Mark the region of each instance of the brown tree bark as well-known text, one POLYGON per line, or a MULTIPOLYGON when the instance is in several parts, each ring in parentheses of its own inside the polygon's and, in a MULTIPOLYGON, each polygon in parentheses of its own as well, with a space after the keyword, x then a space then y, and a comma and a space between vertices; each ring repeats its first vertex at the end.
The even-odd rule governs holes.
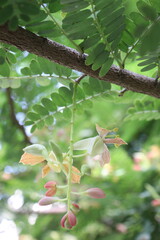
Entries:
POLYGON ((160 99, 160 82, 155 82, 155 79, 144 76, 127 70, 122 70, 118 67, 113 65, 105 76, 100 78, 98 74, 98 69, 97 71, 93 71, 90 66, 85 66, 85 60, 86 56, 85 54, 81 55, 80 53, 73 49, 65 46, 56 42, 49 40, 48 39, 37 35, 27 30, 20 27, 14 32, 8 30, 7 25, 2 25, 4 26, 0 26, 0 42, 1 42, 13 45, 20 49, 22 51, 27 51, 55 62, 68 67, 76 70, 85 74, 101 80, 107 81, 125 88, 132 91, 149 95, 160 99))

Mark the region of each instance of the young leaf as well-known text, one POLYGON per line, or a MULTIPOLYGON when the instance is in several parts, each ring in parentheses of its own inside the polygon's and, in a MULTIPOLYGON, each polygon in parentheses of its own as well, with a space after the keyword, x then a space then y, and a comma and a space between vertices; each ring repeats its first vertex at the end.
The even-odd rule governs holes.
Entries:
POLYGON ((62 162, 63 161, 63 157, 62 152, 58 145, 56 144, 52 141, 50 141, 50 144, 52 149, 56 156, 58 161, 62 162))
MULTIPOLYGON (((77 167, 72 166, 72 172, 71 177, 72 183, 80 183, 81 175, 80 171, 76 168, 77 167)), ((68 164, 63 164, 64 167, 67 173, 68 173, 69 169, 69 168, 68 164)))
POLYGON ((49 155, 48 165, 53 171, 58 173, 61 172, 61 167, 58 161, 56 156, 52 150, 49 155))
POLYGON ((104 137, 111 131, 104 128, 101 128, 97 123, 96 125, 96 129, 98 133, 100 136, 101 137, 103 138, 104 137))
POLYGON ((47 163, 42 169, 42 178, 43 178, 48 175, 48 174, 51 170, 49 166, 48 165, 47 163))
POLYGON ((99 136, 95 136, 97 137, 88 138, 81 140, 75 143, 74 144, 74 150, 86 150, 90 155, 91 153, 94 145, 97 140, 98 138, 99 140, 99 136))
POLYGON ((100 164, 102 167, 106 164, 110 162, 111 159, 109 150, 108 149, 106 145, 104 145, 104 149, 102 155, 101 154, 100 164))
POLYGON ((42 162, 45 160, 44 157, 35 155, 28 153, 25 152, 21 157, 20 162, 21 163, 25 164, 26 165, 32 165, 32 166, 42 162))
POLYGON ((40 144, 33 144, 29 146, 24 148, 23 150, 24 152, 39 156, 43 156, 44 158, 48 158, 48 152, 46 148, 44 148, 46 147, 40 144))

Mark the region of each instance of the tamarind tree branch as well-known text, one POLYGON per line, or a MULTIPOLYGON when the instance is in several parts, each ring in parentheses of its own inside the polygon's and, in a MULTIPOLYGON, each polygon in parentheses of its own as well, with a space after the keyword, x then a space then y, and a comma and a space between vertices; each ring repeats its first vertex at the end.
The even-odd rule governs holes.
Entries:
POLYGON ((121 69, 118 67, 113 65, 108 72, 103 78, 98 76, 99 71, 93 71, 90 66, 86 66, 85 63, 86 55, 80 53, 73 49, 43 37, 37 35, 21 27, 20 27, 15 31, 9 31, 7 25, 2 25, 4 26, 0 26, 0 42, 6 43, 12 45, 13 45, 22 51, 27 51, 29 52, 45 58, 49 60, 65 66, 78 71, 95 78, 102 80, 107 81, 125 88, 131 91, 146 94, 160 99, 160 81, 155 84, 155 80, 152 78, 135 73, 127 70, 121 69))

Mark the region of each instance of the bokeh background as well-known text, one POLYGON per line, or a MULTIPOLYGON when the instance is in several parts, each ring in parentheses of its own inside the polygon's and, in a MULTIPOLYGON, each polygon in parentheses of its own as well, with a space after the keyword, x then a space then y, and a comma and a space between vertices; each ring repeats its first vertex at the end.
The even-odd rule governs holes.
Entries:
MULTIPOLYGON (((86 187, 100 187, 106 192, 107 198, 98 200, 84 197, 74 200, 78 201, 81 209, 78 215, 78 225, 70 231, 61 228, 59 223, 61 218, 64 214, 64 205, 56 205, 45 207, 39 207, 38 202, 45 192, 43 185, 49 180, 55 180, 60 183, 64 183, 65 179, 62 175, 58 175, 54 173, 49 174, 46 179, 41 179, 41 169, 42 165, 37 165, 32 167, 23 165, 19 163, 20 158, 23 153, 22 149, 30 143, 28 142, 44 144, 48 148, 48 141, 52 139, 62 148, 63 152, 67 151, 69 143, 69 120, 63 119, 56 121, 55 125, 51 127, 46 127, 41 130, 36 130, 34 134, 30 134, 30 127, 25 127, 27 139, 19 126, 24 122, 26 112, 30 109, 32 104, 38 101, 43 96, 49 95, 58 85, 57 80, 53 79, 44 85, 34 81, 23 80, 21 88, 15 89, 2 89, 0 93, 1 120, 0 125, 0 221, 0 240, 6 240, 10 239, 15 240, 97 240, 159 240, 160 232, 160 194, 160 141, 159 134, 160 126, 159 121, 154 120, 150 121, 125 121, 127 110, 133 104, 134 100, 138 97, 142 98, 142 95, 134 93, 125 93, 123 97, 117 97, 116 101, 108 100, 101 98, 95 100, 92 108, 87 109, 76 115, 75 132, 74 137, 75 141, 96 135, 95 122, 101 126, 109 129, 118 128, 120 137, 126 141, 128 145, 117 148, 113 146, 109 147, 111 155, 111 163, 102 168, 97 161, 82 158, 75 160, 74 165, 79 168, 83 164, 88 164, 89 168, 88 174, 83 176, 80 185, 75 185, 75 189, 83 189, 86 187), (15 122, 14 117, 15 116, 20 125, 15 122)), ((60 197, 64 192, 59 192, 60 197)), ((134 70, 138 72, 139 68, 134 70)), ((119 89, 114 86, 113 89, 119 89)))

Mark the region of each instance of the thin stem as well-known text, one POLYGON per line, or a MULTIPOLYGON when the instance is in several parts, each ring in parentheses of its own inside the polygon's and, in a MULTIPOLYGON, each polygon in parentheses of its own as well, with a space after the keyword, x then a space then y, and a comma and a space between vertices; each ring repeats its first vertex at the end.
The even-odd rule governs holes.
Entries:
POLYGON ((123 96, 126 91, 129 91, 125 88, 121 90, 118 96, 121 97, 123 96))
POLYGON ((82 157, 87 155, 88 153, 86 151, 86 153, 75 155, 73 155, 73 158, 77 158, 82 157))
POLYGON ((71 39, 70 39, 66 33, 61 27, 59 24, 52 15, 47 7, 43 4, 42 5, 44 9, 48 15, 52 20, 54 23, 65 37, 74 45, 78 52, 79 51, 81 54, 82 52, 82 51, 80 47, 71 39))
POLYGON ((68 205, 67 203, 68 207, 68 211, 70 210, 71 202, 71 187, 72 175, 72 171, 73 155, 73 141, 74 125, 75 116, 76 106, 76 92, 78 83, 76 81, 74 84, 72 100, 73 105, 72 108, 72 112, 70 126, 70 143, 69 156, 69 160, 68 177, 68 188, 67 193, 68 205))
POLYGON ((82 195, 86 193, 85 191, 81 192, 71 192, 71 194, 78 195, 82 195))
POLYGON ((76 81, 78 85, 82 79, 86 76, 88 75, 84 74, 82 75, 75 80, 75 83, 76 81))
POLYGON ((62 186, 57 186, 57 189, 63 189, 68 187, 68 185, 60 185, 62 186))
POLYGON ((55 79, 59 80, 59 79, 67 81, 68 80, 73 81, 75 81, 70 78, 62 76, 60 77, 53 74, 51 75, 39 75, 25 76, 11 77, 0 77, 0 80, 6 80, 10 81, 15 80, 21 79, 19 80, 24 79, 31 79, 31 80, 35 78, 36 79, 46 78, 50 79, 54 77, 55 79))
POLYGON ((64 199, 56 199, 56 202, 62 202, 67 201, 67 198, 62 198, 64 199))

